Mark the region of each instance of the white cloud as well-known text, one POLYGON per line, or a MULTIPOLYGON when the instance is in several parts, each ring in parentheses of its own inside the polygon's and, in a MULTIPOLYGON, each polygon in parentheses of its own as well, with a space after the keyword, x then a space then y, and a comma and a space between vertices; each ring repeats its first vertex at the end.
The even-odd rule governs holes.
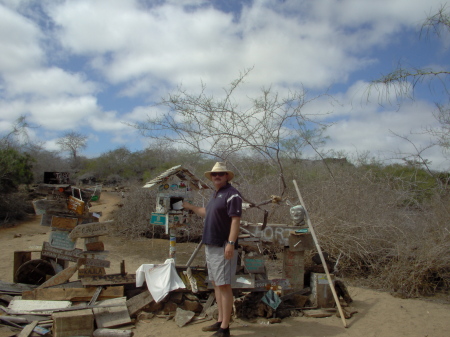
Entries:
POLYGON ((93 93, 97 90, 96 84, 91 81, 87 80, 83 74, 77 73, 72 74, 67 72, 60 68, 52 67, 45 69, 38 69, 25 72, 18 72, 11 76, 6 76, 6 80, 8 84, 7 90, 9 94, 13 96, 17 95, 28 94, 36 95, 42 97, 51 97, 61 95, 72 95, 70 96, 83 95, 93 93))
POLYGON ((36 24, 15 12, 1 5, 0 6, 0 43, 1 47, 0 60, 0 73, 9 73, 20 70, 30 69, 41 63, 44 59, 44 54, 39 45, 39 40, 42 36, 41 32, 36 24))

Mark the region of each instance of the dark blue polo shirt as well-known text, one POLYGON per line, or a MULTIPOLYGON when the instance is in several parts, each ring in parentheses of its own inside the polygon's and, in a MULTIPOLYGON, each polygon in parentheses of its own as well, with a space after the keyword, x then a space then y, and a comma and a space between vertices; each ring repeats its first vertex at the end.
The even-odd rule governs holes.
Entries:
POLYGON ((213 192, 211 198, 206 207, 206 214, 203 233, 203 243, 212 245, 223 246, 228 240, 231 227, 231 217, 235 216, 242 217, 242 198, 240 192, 228 183, 218 190, 213 192))

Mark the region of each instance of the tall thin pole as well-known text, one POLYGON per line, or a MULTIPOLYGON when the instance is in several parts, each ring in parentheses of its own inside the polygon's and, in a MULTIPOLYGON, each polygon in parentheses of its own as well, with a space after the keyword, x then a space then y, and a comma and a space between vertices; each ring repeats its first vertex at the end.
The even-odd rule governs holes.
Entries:
POLYGON ((305 205, 297 185, 296 180, 293 180, 294 185, 296 190, 301 204, 305 210, 305 214, 309 229, 312 235, 315 245, 317 249, 323 266, 333 295, 334 299, 339 311, 344 327, 347 328, 345 317, 341 306, 333 283, 324 257, 316 236, 314 229, 311 222, 305 205))

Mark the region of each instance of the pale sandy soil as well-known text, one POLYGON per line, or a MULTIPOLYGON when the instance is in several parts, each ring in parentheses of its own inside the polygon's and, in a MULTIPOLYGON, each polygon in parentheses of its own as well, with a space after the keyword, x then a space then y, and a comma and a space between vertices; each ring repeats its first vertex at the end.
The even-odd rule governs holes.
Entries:
MULTIPOLYGON (((358 311, 352 318, 347 320, 348 327, 344 328, 341 319, 334 316, 325 318, 294 317, 283 319, 282 323, 269 325, 264 318, 249 322, 237 319, 231 325, 231 336, 267 337, 272 336, 291 337, 298 336, 320 337, 324 336, 375 337, 405 336, 418 337, 450 337, 450 298, 414 299, 402 299, 393 297, 388 293, 357 287, 348 287, 353 300, 352 309, 358 311)), ((109 253, 108 259, 112 264, 107 273, 119 273, 120 263, 124 259, 127 272, 134 273, 142 263, 161 263, 168 257, 169 247, 168 241, 145 239, 131 242, 125 239, 116 237, 104 237, 105 248, 109 253)), ((43 241, 48 241, 49 227, 40 226, 40 216, 35 216, 13 228, 0 228, 0 244, 2 255, 0 262, 0 279, 9 282, 13 281, 13 252, 20 250, 29 250, 41 246, 43 241)), ((211 324, 212 321, 178 327, 174 321, 156 317, 150 320, 137 322, 134 330, 134 337, 168 337, 172 336, 185 337, 210 336, 211 333, 201 332, 201 327, 211 324)), ((93 203, 92 211, 103 211, 101 222, 110 219, 111 213, 121 201, 117 194, 110 192, 103 192, 100 201, 93 203)), ((186 244, 177 244, 177 264, 183 264, 188 260, 196 246, 193 242, 186 244)), ((204 257, 202 250, 193 264, 202 265, 204 257)))

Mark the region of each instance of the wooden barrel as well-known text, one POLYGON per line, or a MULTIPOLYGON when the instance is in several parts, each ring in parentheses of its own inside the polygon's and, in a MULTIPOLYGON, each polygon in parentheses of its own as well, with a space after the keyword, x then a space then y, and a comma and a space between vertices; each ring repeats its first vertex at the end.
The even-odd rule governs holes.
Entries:
POLYGON ((42 284, 50 277, 55 275, 54 269, 50 262, 42 259, 35 259, 26 262, 19 267, 16 272, 15 277, 16 282, 19 283, 38 285, 42 284))

